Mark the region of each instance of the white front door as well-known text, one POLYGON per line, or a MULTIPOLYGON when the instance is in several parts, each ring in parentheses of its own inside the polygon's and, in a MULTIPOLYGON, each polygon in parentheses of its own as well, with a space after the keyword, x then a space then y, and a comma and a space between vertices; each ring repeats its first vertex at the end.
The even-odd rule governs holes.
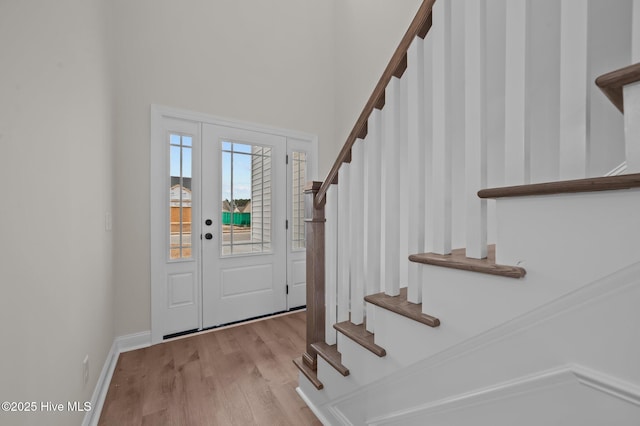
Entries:
POLYGON ((237 128, 203 123, 201 168, 202 214, 201 219, 203 328, 210 327, 282 311, 287 308, 286 281, 287 277, 286 222, 287 198, 286 187, 286 138, 282 136, 237 128))
POLYGON ((291 309, 305 304, 306 284, 304 220, 302 187, 316 176, 317 145, 315 136, 282 129, 277 129, 158 106, 151 106, 151 207, 150 222, 152 343, 157 343, 167 337, 291 309))

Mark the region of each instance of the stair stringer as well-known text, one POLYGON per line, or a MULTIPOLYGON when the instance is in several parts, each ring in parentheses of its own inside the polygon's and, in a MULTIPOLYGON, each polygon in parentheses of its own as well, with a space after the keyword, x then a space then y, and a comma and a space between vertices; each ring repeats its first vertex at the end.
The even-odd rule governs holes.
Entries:
POLYGON ((544 411, 545 398, 525 400, 533 391, 577 377, 578 385, 564 389, 571 403, 583 408, 575 413, 578 424, 567 420, 562 424, 601 425, 602 412, 611 406, 611 416, 622 410, 624 417, 619 424, 630 425, 640 416, 640 328, 640 261, 613 274, 595 281, 503 324, 465 340, 416 363, 335 399, 307 398, 319 414, 332 418, 329 424, 383 424, 390 423, 413 424, 409 420, 417 415, 424 423, 426 416, 438 414, 439 421, 432 424, 477 424, 508 425, 490 414, 526 405, 532 412, 539 411, 538 418, 524 419, 518 424, 551 424, 548 419, 565 414, 544 411), (484 411, 472 409, 487 402, 496 403, 495 410, 484 411), (539 381, 554 372, 559 380, 539 381), (544 386, 521 387, 532 380, 544 386), (488 390, 494 390, 496 398, 486 398, 488 390), (599 391, 596 395, 583 389, 585 384, 590 389, 599 391))

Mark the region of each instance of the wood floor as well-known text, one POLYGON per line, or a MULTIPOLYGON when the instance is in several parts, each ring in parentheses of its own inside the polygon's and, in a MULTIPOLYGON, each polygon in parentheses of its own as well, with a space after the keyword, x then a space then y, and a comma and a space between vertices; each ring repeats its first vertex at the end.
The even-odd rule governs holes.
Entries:
POLYGON ((298 371, 291 360, 304 352, 305 311, 298 312, 232 327, 220 329, 174 340, 147 348, 121 354, 112 378, 99 423, 106 426, 143 425, 199 426, 204 425, 315 425, 321 424, 296 393, 298 371))

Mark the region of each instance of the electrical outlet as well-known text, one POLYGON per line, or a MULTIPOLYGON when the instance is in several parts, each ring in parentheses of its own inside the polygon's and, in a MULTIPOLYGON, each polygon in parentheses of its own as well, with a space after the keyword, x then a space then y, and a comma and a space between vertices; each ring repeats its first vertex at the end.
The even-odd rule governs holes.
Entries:
POLYGON ((83 362, 83 381, 85 385, 88 383, 89 375, 89 355, 87 354, 84 359, 83 362))

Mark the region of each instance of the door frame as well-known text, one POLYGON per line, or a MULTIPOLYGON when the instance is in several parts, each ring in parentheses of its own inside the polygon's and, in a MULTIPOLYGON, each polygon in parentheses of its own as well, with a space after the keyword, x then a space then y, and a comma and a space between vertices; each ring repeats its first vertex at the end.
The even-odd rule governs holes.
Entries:
MULTIPOLYGON (((284 136, 287 140, 287 147, 290 140, 303 141, 308 143, 311 167, 307 180, 316 180, 318 167, 318 136, 309 133, 232 119, 155 104, 151 104, 150 109, 150 255, 151 299, 151 344, 161 343, 165 334, 166 276, 166 246, 168 239, 165 229, 168 206, 166 202, 166 187, 165 182, 168 175, 168 164, 165 134, 163 130, 163 119, 173 119, 198 123, 200 136, 202 132, 202 124, 210 124, 284 136)), ((196 294, 200 306, 198 318, 199 329, 202 329, 202 278, 201 273, 202 265, 200 253, 202 248, 198 238, 194 238, 193 250, 197 249, 197 254, 194 258, 197 265, 197 275, 196 294)), ((192 235, 201 234, 201 223, 192 223, 192 235)), ((200 157, 195 158, 196 153, 199 153, 202 141, 193 141, 199 145, 194 151, 194 162, 200 162, 200 157)), ((194 204, 198 203, 201 197, 201 193, 193 193, 194 204)), ((288 190, 287 195, 287 220, 291 220, 290 214, 288 190)), ((287 269, 289 269, 289 258, 287 258, 287 269)), ((289 173, 287 168, 287 182, 289 179, 289 173)), ((193 180, 200 178, 194 174, 193 180)))

